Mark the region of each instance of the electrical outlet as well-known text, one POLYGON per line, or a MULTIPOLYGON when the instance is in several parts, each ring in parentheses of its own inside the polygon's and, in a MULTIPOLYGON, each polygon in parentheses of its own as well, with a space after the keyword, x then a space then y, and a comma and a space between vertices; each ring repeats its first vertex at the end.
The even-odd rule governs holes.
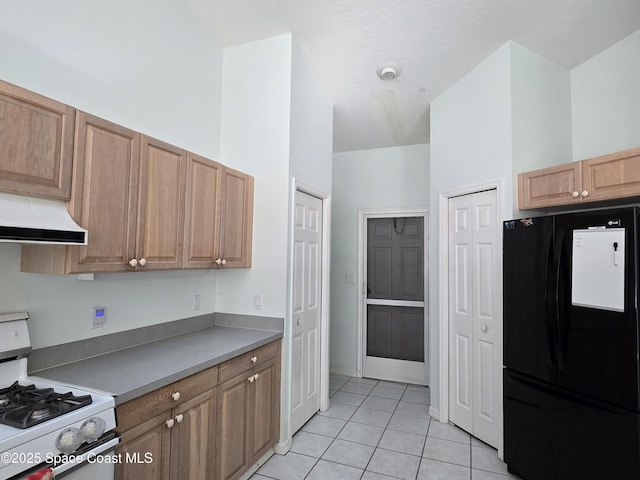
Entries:
POLYGON ((201 298, 200 294, 194 294, 192 300, 192 310, 195 311, 200 310, 201 306, 201 298))
POLYGON ((92 329, 98 328, 102 328, 106 322, 106 307, 92 307, 91 326, 92 329))

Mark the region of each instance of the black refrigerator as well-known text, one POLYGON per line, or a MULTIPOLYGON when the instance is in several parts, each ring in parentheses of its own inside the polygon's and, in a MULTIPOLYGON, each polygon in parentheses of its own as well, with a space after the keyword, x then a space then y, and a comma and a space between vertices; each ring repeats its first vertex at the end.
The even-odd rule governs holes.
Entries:
POLYGON ((640 479, 639 330, 639 207, 629 207, 505 221, 503 226, 504 402, 504 455, 509 471, 527 480, 636 480, 640 479))

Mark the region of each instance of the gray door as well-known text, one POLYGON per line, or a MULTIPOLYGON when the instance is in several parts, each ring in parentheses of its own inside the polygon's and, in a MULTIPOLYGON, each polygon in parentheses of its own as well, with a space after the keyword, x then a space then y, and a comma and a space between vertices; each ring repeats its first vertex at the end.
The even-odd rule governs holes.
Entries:
POLYGON ((363 372, 364 376, 391 380, 424 383, 426 379, 425 346, 424 283, 425 276, 424 245, 424 217, 372 218, 367 219, 367 247, 366 350, 363 372))

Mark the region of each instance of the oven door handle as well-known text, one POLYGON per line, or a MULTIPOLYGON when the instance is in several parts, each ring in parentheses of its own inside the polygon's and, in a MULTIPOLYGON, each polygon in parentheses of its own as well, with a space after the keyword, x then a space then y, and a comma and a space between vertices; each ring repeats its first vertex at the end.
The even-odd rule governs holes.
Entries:
POLYGON ((95 448, 81 454, 76 455, 73 462, 64 463, 52 468, 54 474, 54 478, 71 469, 74 468, 88 460, 95 461, 97 457, 113 448, 119 444, 119 436, 99 445, 95 448))

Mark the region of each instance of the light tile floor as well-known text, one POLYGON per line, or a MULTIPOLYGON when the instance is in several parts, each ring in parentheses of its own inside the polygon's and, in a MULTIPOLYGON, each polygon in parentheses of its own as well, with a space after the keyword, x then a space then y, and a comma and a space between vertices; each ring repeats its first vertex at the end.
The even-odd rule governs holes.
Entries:
POLYGON ((509 474, 505 464, 498 459, 496 450, 451 424, 443 424, 429 417, 430 392, 428 387, 381 381, 332 375, 330 379, 331 407, 325 412, 319 412, 294 435, 291 450, 285 455, 273 455, 250 480, 348 480, 352 479, 371 480, 399 479, 410 480, 505 480, 516 478, 509 474))

